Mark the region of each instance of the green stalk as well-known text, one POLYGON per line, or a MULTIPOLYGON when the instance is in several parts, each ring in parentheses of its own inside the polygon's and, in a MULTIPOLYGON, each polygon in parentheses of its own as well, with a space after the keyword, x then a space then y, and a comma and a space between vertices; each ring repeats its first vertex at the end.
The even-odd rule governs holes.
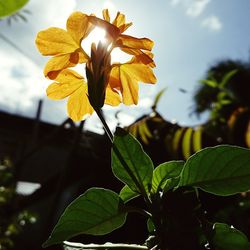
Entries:
POLYGON ((113 149, 118 158, 124 167, 127 172, 130 176, 140 191, 143 196, 145 200, 145 201, 149 207, 151 206, 151 202, 146 193, 144 189, 140 184, 134 175, 124 159, 123 159, 122 155, 117 147, 113 143, 113 137, 114 137, 107 124, 102 114, 100 109, 96 110, 95 110, 103 125, 106 133, 108 136, 113 146, 113 149))

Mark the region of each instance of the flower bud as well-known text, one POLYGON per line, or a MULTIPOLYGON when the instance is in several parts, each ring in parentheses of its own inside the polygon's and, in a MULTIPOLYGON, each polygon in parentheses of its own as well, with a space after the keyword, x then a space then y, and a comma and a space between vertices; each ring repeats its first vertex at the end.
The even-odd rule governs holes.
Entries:
POLYGON ((104 42, 99 42, 97 47, 95 43, 92 43, 91 50, 91 56, 89 60, 86 64, 86 74, 88 82, 88 95, 89 101, 92 106, 95 110, 100 109, 104 104, 105 97, 107 84, 108 84, 110 72, 111 70, 111 58, 110 53, 108 50, 108 46, 109 45, 104 42))

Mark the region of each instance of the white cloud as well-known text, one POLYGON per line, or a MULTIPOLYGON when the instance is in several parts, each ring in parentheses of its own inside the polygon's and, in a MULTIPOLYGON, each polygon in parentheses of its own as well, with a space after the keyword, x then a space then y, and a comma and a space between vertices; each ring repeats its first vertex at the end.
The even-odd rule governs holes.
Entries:
POLYGON ((1 66, 0 75, 1 73, 1 79, 0 86, 1 90, 0 95, 0 108, 7 111, 21 113, 30 112, 33 108, 31 116, 35 113, 36 108, 38 99, 43 98, 45 94, 45 86, 43 81, 43 77, 39 67, 38 67, 29 60, 20 56, 20 54, 11 50, 10 50, 9 46, 4 45, 0 52, 0 56, 4 62, 1 66))
POLYGON ((180 3, 180 0, 171 0, 171 5, 175 6, 176 5, 180 3))
POLYGON ((191 17, 197 17, 201 15, 204 11, 207 5, 210 1, 211 0, 194 0, 196 1, 192 1, 192 2, 189 6, 186 11, 186 14, 191 17))
POLYGON ((202 26, 209 29, 213 31, 220 31, 222 28, 222 24, 220 20, 217 16, 211 16, 207 18, 202 21, 201 26, 202 26))
POLYGON ((184 8, 186 15, 192 17, 197 17, 201 15, 204 11, 206 8, 208 4, 211 0, 171 0, 171 2, 170 2, 172 6, 175 6, 179 5, 183 7, 181 8, 184 8))

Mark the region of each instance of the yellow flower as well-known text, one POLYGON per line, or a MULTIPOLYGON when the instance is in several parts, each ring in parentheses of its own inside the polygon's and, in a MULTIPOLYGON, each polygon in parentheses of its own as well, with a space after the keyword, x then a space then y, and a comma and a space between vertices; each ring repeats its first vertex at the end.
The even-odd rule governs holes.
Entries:
MULTIPOLYGON (((67 108, 69 117, 75 121, 79 121, 86 118, 87 116, 92 114, 94 110, 89 101, 88 94, 88 85, 84 78, 76 72, 72 70, 68 69, 63 69, 57 76, 54 80, 55 80, 47 89, 47 96, 51 99, 55 100, 59 100, 68 97, 67 108)), ((112 106, 116 106, 120 104, 121 100, 119 93, 112 91, 109 85, 106 88, 105 99, 105 103, 112 106)))
POLYGON ((156 83, 156 78, 152 70, 155 65, 153 59, 153 54, 150 52, 153 46, 153 42, 147 38, 137 38, 122 34, 132 23, 125 23, 125 16, 119 13, 111 24, 108 10, 104 10, 103 13, 104 20, 90 15, 86 15, 80 12, 75 12, 67 19, 67 30, 56 28, 52 28, 39 32, 36 39, 36 43, 39 50, 43 55, 48 55, 53 56, 46 65, 44 71, 45 76, 55 81, 47 87, 47 94, 50 99, 59 100, 68 97, 67 107, 68 113, 72 120, 79 121, 92 114, 94 110, 99 111, 104 103, 113 106, 117 106, 122 102, 127 105, 138 104, 138 83, 156 83), (91 56, 87 55, 81 46, 82 40, 97 26, 101 27, 106 30, 107 38, 107 42, 99 42, 97 46, 93 43, 91 47, 91 56), (111 65, 112 50, 117 47, 134 56, 129 62, 122 64, 118 63, 111 65), (76 66, 79 63, 86 63, 86 72, 87 82, 83 77, 73 70, 68 68, 76 66))
POLYGON ((41 54, 47 56, 53 56, 47 63, 45 67, 44 72, 45 76, 53 80, 61 70, 66 68, 75 66, 77 64, 86 62, 89 58, 88 56, 82 48, 81 45, 82 40, 87 36, 94 27, 91 24, 88 19, 88 16, 80 12, 75 12, 70 15, 67 21, 66 30, 58 28, 53 27, 39 32, 36 39, 36 44, 41 54))
POLYGON ((131 55, 137 56, 140 55, 141 57, 141 62, 147 64, 151 63, 151 66, 154 67, 155 65, 151 56, 147 52, 152 50, 154 43, 153 41, 147 38, 138 38, 131 36, 123 34, 133 23, 126 23, 125 19, 125 15, 118 12, 115 18, 111 24, 109 12, 106 8, 103 12, 103 19, 93 16, 89 16, 89 19, 93 24, 103 28, 107 33, 107 37, 110 43, 112 43, 112 48, 118 47, 123 51, 131 55))

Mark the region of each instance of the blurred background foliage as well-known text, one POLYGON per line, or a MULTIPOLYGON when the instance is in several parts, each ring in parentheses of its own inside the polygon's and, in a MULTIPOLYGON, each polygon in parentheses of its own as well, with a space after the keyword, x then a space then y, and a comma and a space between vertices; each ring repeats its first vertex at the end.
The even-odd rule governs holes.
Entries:
POLYGON ((13 21, 16 21, 21 20, 26 22, 27 20, 27 14, 30 14, 30 11, 22 8, 30 1, 28 0, 0 0, 0 20, 7 19, 7 21, 10 25, 13 19, 13 21))
POLYGON ((0 249, 3 250, 13 249, 17 249, 15 242, 20 233, 24 230, 25 227, 36 222, 36 216, 30 212, 26 210, 19 210, 16 206, 18 195, 16 192, 16 185, 17 183, 15 177, 14 168, 9 158, 7 156, 5 159, 1 160, 0 165, 0 249))

